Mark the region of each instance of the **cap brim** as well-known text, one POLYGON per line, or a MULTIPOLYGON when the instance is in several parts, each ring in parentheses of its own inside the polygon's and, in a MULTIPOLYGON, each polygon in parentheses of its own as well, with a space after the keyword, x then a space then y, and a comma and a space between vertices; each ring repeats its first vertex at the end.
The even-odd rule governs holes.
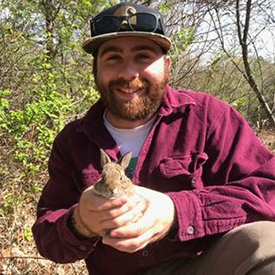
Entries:
POLYGON ((170 39, 167 37, 163 35, 155 33, 141 32, 135 31, 130 31, 128 32, 123 32, 109 33, 96 36, 89 39, 84 42, 82 48, 88 53, 93 54, 101 44, 110 40, 111 39, 120 38, 118 37, 136 36, 146 38, 151 40, 155 42, 161 46, 161 47, 167 51, 170 49, 172 43, 170 39))

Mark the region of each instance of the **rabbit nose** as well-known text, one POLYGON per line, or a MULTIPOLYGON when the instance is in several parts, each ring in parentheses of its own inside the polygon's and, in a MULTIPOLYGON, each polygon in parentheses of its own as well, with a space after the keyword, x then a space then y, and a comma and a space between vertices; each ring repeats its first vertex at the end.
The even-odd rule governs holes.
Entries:
POLYGON ((112 194, 116 194, 117 192, 117 188, 116 188, 112 190, 111 189, 112 194))

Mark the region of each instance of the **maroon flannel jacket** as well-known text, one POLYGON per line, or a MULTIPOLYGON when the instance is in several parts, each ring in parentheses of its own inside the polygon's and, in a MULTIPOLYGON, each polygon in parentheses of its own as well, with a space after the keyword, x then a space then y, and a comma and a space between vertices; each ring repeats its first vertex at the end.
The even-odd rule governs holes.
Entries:
POLYGON ((121 252, 103 244, 99 238, 77 238, 68 227, 68 220, 78 202, 82 191, 99 179, 101 171, 99 149, 103 148, 115 161, 120 157, 119 149, 104 125, 103 118, 104 107, 101 101, 97 102, 89 111, 85 117, 67 125, 55 140, 49 162, 49 180, 43 191, 38 204, 38 218, 33 227, 33 233, 38 249, 43 256, 59 263, 68 263, 81 259, 85 259, 90 273, 94 275, 125 274, 137 274, 155 265, 176 257, 195 257, 201 253, 222 234, 242 224, 260 220, 275 220, 275 157, 260 142, 242 116, 231 107, 207 94, 189 91, 177 91, 167 86, 162 104, 155 122, 141 149, 133 176, 133 183, 168 194, 175 204, 178 226, 177 231, 133 254, 121 252))

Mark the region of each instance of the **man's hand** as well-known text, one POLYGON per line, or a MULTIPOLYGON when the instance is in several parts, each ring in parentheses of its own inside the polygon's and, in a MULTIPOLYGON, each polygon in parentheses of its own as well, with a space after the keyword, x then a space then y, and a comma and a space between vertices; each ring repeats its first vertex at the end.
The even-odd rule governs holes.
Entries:
POLYGON ((82 194, 78 205, 74 211, 75 226, 77 230, 81 234, 88 237, 99 236, 105 236, 112 229, 116 229, 122 227, 131 222, 138 219, 142 214, 146 206, 143 199, 142 201, 139 196, 135 195, 129 198, 125 196, 120 196, 114 199, 107 199, 94 194, 92 191, 93 187, 89 187, 82 194))
POLYGON ((146 208, 141 218, 134 222, 128 223, 115 229, 111 230, 110 235, 103 236, 102 242, 113 247, 118 250, 130 253, 135 252, 143 248, 148 244, 156 241, 164 237, 168 233, 174 222, 175 210, 173 202, 169 196, 165 194, 142 187, 135 186, 136 193, 142 197, 143 197, 146 204, 146 208))

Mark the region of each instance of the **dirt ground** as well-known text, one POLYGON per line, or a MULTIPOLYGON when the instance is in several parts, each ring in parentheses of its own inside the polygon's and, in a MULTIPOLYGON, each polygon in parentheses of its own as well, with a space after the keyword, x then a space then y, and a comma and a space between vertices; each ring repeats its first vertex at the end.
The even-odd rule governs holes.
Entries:
POLYGON ((271 131, 273 130, 262 130, 259 134, 258 132, 258 136, 269 149, 274 153, 275 153, 275 130, 271 131))

